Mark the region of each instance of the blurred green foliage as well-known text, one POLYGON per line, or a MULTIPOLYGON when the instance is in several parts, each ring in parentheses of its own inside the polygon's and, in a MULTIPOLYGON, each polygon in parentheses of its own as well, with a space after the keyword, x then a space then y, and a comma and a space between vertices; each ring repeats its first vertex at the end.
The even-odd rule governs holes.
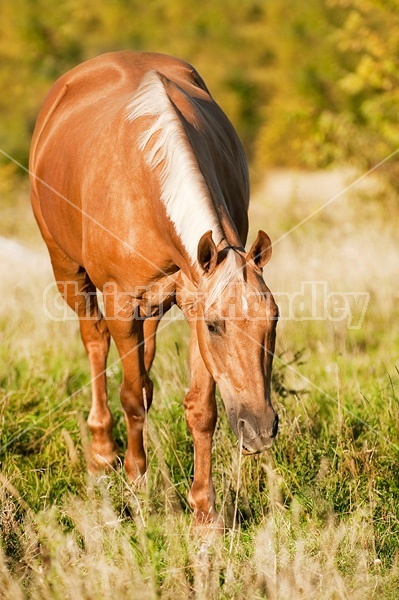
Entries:
MULTIPOLYGON (((399 15, 397 0, 313 0, 307 3, 299 0, 222 0, 202 0, 200 4, 181 0, 98 0, 94 3, 89 0, 0 0, 0 84, 3 92, 0 97, 0 148, 23 163, 27 163, 30 138, 39 107, 47 91, 58 76, 80 62, 106 51, 125 49, 157 51, 175 55, 192 62, 205 79, 211 91, 235 125, 253 164, 261 170, 272 165, 317 168, 348 161, 365 170, 383 159, 399 146, 399 97, 398 93, 399 15)), ((395 174, 395 161, 387 161, 385 169, 392 179, 395 174)), ((2 171, 1 178, 11 175, 2 171)))

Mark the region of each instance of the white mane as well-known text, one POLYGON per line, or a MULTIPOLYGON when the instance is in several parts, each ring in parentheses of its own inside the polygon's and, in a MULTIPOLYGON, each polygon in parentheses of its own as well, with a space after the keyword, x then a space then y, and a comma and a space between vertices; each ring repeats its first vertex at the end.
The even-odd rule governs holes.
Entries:
POLYGON ((139 136, 139 147, 144 153, 146 163, 153 170, 160 166, 161 199, 163 202, 168 216, 171 220, 192 262, 197 260, 198 243, 203 233, 211 229, 216 245, 222 240, 223 234, 206 185, 181 122, 167 94, 159 75, 156 71, 150 71, 144 77, 128 107, 127 119, 133 121, 141 117, 155 117, 151 125, 139 136))

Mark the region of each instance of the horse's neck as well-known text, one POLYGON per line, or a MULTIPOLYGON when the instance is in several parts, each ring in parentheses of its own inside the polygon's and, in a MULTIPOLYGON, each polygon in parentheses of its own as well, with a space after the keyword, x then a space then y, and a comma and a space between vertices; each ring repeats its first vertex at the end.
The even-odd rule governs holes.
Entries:
POLYGON ((203 234, 211 229, 214 242, 218 246, 225 237, 228 244, 236 245, 238 236, 234 234, 235 227, 229 216, 222 192, 212 170, 212 166, 207 163, 209 156, 200 169, 193 141, 184 126, 180 111, 184 111, 184 106, 189 108, 188 121, 199 124, 203 117, 194 100, 181 88, 155 71, 150 71, 145 74, 128 107, 128 120, 134 122, 141 117, 150 117, 150 124, 146 121, 146 127, 138 137, 139 147, 150 170, 157 173, 160 184, 160 199, 180 241, 191 268, 196 263, 198 244, 203 234), (206 163, 209 168, 203 168, 206 163))

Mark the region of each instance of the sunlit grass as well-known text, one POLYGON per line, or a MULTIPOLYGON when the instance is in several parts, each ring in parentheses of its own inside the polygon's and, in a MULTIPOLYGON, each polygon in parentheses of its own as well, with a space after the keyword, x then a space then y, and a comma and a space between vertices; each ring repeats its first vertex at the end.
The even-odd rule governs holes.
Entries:
MULTIPOLYGON (((282 320, 278 327, 278 347, 275 361, 273 401, 280 415, 279 435, 272 450, 262 456, 239 458, 236 440, 228 426, 222 403, 218 398, 219 418, 214 440, 213 466, 218 508, 225 518, 227 533, 218 539, 203 539, 193 528, 187 497, 193 472, 192 442, 185 423, 183 401, 189 382, 187 349, 188 329, 184 322, 166 323, 159 336, 157 357, 152 372, 156 391, 148 425, 149 470, 146 484, 138 489, 130 488, 120 467, 95 479, 87 475, 85 453, 89 433, 85 424, 90 406, 89 365, 74 322, 52 322, 42 314, 40 293, 50 279, 47 269, 27 273, 23 265, 2 279, 0 318, 1 539, 0 592, 6 598, 113 598, 335 598, 396 597, 399 584, 399 480, 397 472, 399 449, 397 418, 399 405, 398 337, 393 324, 399 322, 394 280, 381 289, 361 266, 355 286, 365 283, 373 294, 360 329, 348 329, 344 322, 282 320), (235 530, 231 529, 236 501, 238 508, 235 530)), ((111 408, 115 416, 115 436, 123 454, 127 434, 119 399, 120 367, 115 348, 111 349, 108 375, 111 408)), ((275 259, 279 268, 268 273, 291 289, 300 279, 304 251, 292 252, 292 246, 275 259)), ((317 220, 317 241, 297 236, 310 256, 319 255, 324 221, 317 220)), ((340 270, 330 262, 323 270, 326 281, 340 282, 340 270)), ((394 249, 387 245, 387 274, 392 273, 394 249)), ((351 242, 364 249, 364 225, 351 242)), ((383 279, 383 244, 373 249, 381 257, 378 276, 383 279)), ((347 269, 342 271, 341 285, 351 284, 347 269)), ((330 253, 327 236, 323 247, 330 253)))

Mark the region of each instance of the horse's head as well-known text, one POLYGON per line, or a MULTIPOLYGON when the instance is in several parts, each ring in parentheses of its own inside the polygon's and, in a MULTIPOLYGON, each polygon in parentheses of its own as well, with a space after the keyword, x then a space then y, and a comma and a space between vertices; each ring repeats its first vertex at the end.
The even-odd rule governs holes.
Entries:
POLYGON ((212 238, 212 232, 207 232, 201 239, 198 246, 198 262, 202 270, 199 287, 197 330, 200 350, 205 363, 219 387, 226 409, 231 427, 239 439, 242 435, 243 450, 249 453, 257 453, 271 447, 278 428, 278 417, 272 406, 270 397, 272 364, 275 345, 275 334, 278 310, 272 295, 262 277, 262 268, 271 258, 271 243, 268 235, 261 231, 248 253, 238 249, 228 248, 218 250, 212 238))

